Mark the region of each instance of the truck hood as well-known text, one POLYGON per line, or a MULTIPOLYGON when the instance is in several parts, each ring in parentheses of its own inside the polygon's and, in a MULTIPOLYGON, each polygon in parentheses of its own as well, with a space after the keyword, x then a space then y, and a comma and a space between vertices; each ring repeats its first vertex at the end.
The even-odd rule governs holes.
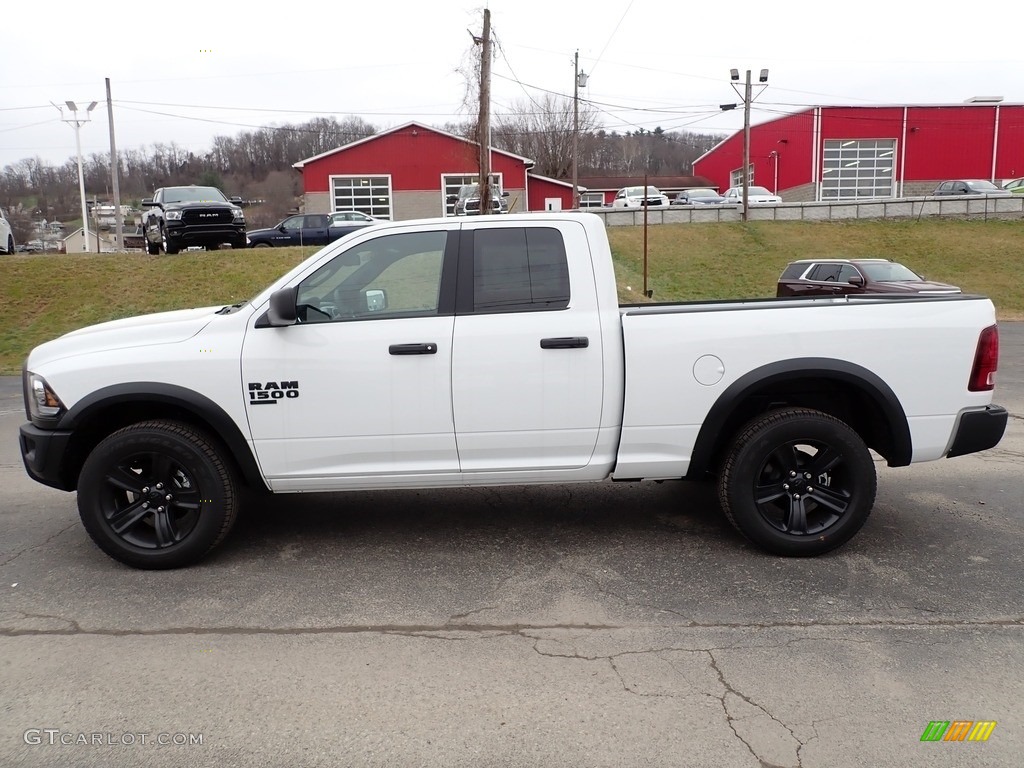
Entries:
POLYGON ((875 284, 883 287, 885 292, 899 293, 926 294, 953 294, 962 292, 960 288, 953 285, 931 281, 880 281, 875 284))
POLYGON ((102 323, 78 329, 37 347, 31 352, 28 362, 29 367, 63 358, 104 351, 152 345, 177 343, 193 337, 211 322, 220 306, 212 306, 142 315, 102 323))

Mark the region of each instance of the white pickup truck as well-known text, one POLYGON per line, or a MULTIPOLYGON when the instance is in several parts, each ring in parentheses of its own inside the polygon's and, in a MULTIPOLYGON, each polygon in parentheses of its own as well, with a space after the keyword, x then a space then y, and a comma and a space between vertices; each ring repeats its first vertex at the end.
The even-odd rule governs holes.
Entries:
POLYGON ((239 483, 275 493, 653 479, 717 479, 721 505, 733 525, 758 547, 781 555, 816 555, 847 542, 866 521, 877 489, 871 448, 893 467, 985 450, 999 443, 1008 413, 992 403, 999 344, 993 305, 985 297, 771 299, 620 307, 604 222, 592 214, 551 213, 387 223, 360 230, 322 249, 250 301, 232 306, 192 309, 118 320, 72 332, 32 350, 23 373, 27 416, 19 436, 25 467, 34 480, 77 492, 81 521, 98 546, 115 559, 139 568, 170 568, 196 562, 223 540, 237 515, 239 483))

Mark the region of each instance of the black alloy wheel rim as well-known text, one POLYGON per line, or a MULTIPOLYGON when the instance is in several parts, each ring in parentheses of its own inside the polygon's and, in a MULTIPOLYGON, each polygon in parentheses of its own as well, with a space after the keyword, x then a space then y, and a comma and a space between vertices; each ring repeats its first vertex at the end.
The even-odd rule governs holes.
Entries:
POLYGON ((131 455, 113 465, 104 476, 101 500, 102 512, 107 526, 112 533, 125 542, 136 547, 152 550, 168 549, 186 539, 198 524, 201 497, 198 485, 192 473, 166 454, 155 452, 139 452, 131 455))
POLYGON ((819 535, 838 523, 850 509, 856 491, 848 464, 841 452, 824 442, 801 439, 785 443, 775 448, 764 460, 755 478, 754 489, 755 505, 763 520, 776 530, 789 535, 803 537, 819 535))

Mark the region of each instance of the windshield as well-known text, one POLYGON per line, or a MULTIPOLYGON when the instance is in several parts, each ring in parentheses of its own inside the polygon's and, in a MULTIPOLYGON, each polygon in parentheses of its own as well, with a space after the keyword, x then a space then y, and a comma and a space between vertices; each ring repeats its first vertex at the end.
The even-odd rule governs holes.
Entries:
POLYGON ((767 188, 760 186, 750 186, 748 189, 748 194, 757 195, 762 195, 771 196, 772 194, 767 188))
POLYGON ((688 190, 686 194, 690 197, 719 197, 718 193, 711 189, 707 188, 699 188, 688 190))
POLYGON ((965 182, 971 190, 979 192, 997 191, 1000 189, 991 182, 983 180, 971 180, 965 182))
POLYGON ((225 196, 217 189, 213 187, 172 187, 164 190, 163 203, 189 202, 228 202, 225 196))
POLYGON ((904 265, 898 263, 888 262, 887 263, 867 264, 861 263, 857 265, 873 282, 920 282, 922 278, 904 265))

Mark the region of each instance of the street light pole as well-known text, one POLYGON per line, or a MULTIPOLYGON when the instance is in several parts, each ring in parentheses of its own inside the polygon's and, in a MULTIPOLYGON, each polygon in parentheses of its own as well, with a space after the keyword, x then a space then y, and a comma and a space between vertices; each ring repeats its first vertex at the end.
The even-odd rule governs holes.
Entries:
MULTIPOLYGON (((750 122, 751 104, 753 100, 752 91, 751 70, 745 70, 745 84, 743 96, 744 114, 742 177, 743 200, 742 205, 742 219, 745 223, 748 219, 749 201, 750 167, 750 122)), ((731 86, 739 94, 737 85, 739 78, 739 73, 737 69, 730 69, 731 86)), ((763 87, 767 87, 768 69, 761 69, 759 76, 759 82, 763 87)), ((722 109, 735 107, 735 105, 722 105, 722 109)))
POLYGON ((744 128, 743 151, 743 203, 742 218, 745 223, 748 219, 749 209, 750 145, 750 119, 752 86, 751 85, 751 70, 746 70, 744 101, 744 128))
POLYGON ((85 111, 84 117, 79 118, 77 105, 71 100, 64 102, 74 117, 65 119, 62 107, 55 105, 61 113, 61 119, 74 127, 76 141, 77 161, 83 228, 83 242, 82 251, 86 253, 89 249, 89 233, 87 215, 88 216, 85 192, 83 164, 80 137, 80 129, 82 125, 90 120, 90 113, 97 105, 96 101, 92 102, 85 111))

